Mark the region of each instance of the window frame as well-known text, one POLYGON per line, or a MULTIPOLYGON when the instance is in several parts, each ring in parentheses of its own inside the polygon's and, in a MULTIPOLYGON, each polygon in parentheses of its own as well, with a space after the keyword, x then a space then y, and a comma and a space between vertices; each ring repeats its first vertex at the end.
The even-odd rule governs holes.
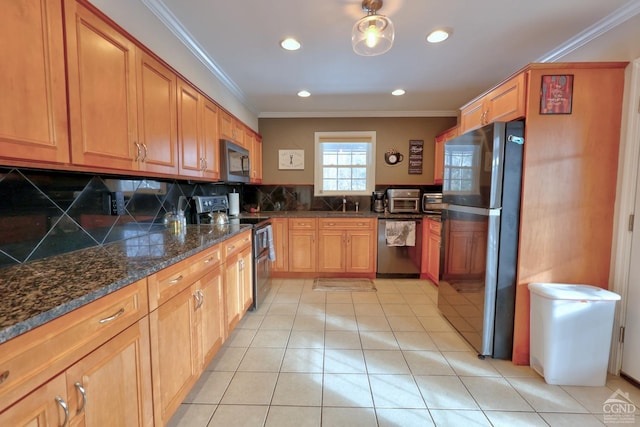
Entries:
POLYGON ((319 197, 354 196, 371 195, 375 188, 375 174, 376 170, 375 166, 376 150, 376 131, 345 131, 343 132, 315 132, 314 137, 314 196, 319 197), (338 190, 335 191, 323 189, 323 155, 322 144, 331 142, 340 143, 363 143, 368 145, 366 166, 366 185, 364 190, 360 191, 348 190, 350 191, 338 190))
POLYGON ((445 176, 443 190, 444 191, 461 195, 475 195, 480 193, 480 159, 481 147, 477 145, 459 144, 449 144, 449 147, 459 147, 467 150, 449 150, 450 152, 445 151, 443 172, 445 176), (456 181, 469 183, 472 188, 463 190, 452 189, 451 186, 453 180, 451 177, 453 170, 457 170, 461 171, 466 170, 470 171, 472 177, 468 179, 456 179, 456 181), (446 160, 452 160, 456 151, 461 152, 465 151, 469 153, 472 161, 470 166, 455 166, 446 160))

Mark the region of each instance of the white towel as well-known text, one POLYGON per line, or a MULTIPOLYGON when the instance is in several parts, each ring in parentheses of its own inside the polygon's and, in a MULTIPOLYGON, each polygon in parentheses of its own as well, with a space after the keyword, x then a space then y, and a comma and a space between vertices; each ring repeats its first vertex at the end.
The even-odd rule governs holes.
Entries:
POLYGON ((267 241, 269 253, 268 254, 268 259, 273 262, 277 259, 276 258, 273 240, 273 234, 272 227, 273 226, 269 225, 265 228, 267 228, 267 241))
POLYGON ((415 221, 386 221, 385 232, 385 237, 387 246, 415 246, 415 231, 416 225, 415 221))

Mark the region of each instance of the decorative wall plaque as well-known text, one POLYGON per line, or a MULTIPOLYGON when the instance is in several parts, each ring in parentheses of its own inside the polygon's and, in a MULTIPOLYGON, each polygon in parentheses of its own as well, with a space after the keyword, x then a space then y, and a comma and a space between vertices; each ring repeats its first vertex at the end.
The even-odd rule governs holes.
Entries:
POLYGON ((408 174, 423 174, 423 158, 424 140, 409 140, 409 151, 408 174))

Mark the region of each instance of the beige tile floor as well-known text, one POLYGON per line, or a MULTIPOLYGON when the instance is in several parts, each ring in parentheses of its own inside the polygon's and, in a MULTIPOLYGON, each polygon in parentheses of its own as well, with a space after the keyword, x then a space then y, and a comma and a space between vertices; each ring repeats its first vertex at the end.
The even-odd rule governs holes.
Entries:
MULTIPOLYGON (((510 362, 490 359, 479 360, 471 348, 440 315, 436 306, 437 290, 431 282, 407 279, 376 279, 377 292, 324 292, 312 290, 313 280, 275 279, 267 300, 258 310, 247 313, 170 422, 170 426, 206 427, 267 426, 287 427, 324 426, 403 426, 604 426, 603 402, 619 389, 628 394, 633 402, 640 403, 640 390, 618 377, 610 376, 605 387, 574 387, 549 385, 529 367, 515 366, 510 362)), ((640 424, 639 413, 635 423, 640 424)))

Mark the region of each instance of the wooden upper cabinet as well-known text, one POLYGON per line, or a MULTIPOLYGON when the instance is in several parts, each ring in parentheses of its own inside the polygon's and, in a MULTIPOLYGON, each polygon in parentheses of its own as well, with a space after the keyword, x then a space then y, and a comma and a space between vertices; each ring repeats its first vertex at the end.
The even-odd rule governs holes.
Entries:
POLYGON ((218 107, 195 88, 179 78, 178 89, 178 120, 180 155, 180 176, 186 176, 206 178, 213 180, 218 180, 220 176, 219 157, 218 107))
POLYGON ((245 133, 243 124, 230 114, 224 110, 220 110, 219 119, 219 124, 220 138, 232 141, 244 147, 245 147, 245 133))
POLYGON ((246 127, 244 141, 245 145, 249 151, 250 161, 250 182, 253 183, 258 184, 262 182, 262 140, 260 136, 256 134, 250 129, 246 127))
POLYGON ((0 105, 0 158, 39 162, 69 163, 69 140, 67 122, 67 115, 62 11, 61 2, 45 0, 1 0, 0 33, 3 60, 0 69, 0 91, 2 98, 0 105))
POLYGON ((434 184, 442 184, 444 175, 444 143, 449 140, 453 139, 459 135, 459 127, 455 126, 443 132, 436 136, 435 140, 434 151, 434 184))
POLYGON ((69 111, 72 146, 71 162, 77 165, 128 170, 137 169, 137 163, 142 154, 142 148, 137 140, 136 76, 135 69, 136 47, 133 42, 98 17, 90 10, 74 0, 65 0, 65 9, 69 95, 69 111))
POLYGON ((176 87, 177 81, 176 74, 166 66, 138 48, 137 92, 138 124, 138 142, 142 147, 142 157, 139 157, 139 169, 149 172, 155 172, 174 175, 178 173, 178 152, 176 106, 176 87))
POLYGON ((66 0, 65 5, 68 61, 70 122, 72 145, 71 159, 73 164, 100 168, 140 171, 170 175, 178 174, 177 122, 176 113, 176 74, 161 62, 137 48, 133 41, 103 20, 82 4, 72 0, 66 0))
POLYGON ((179 78, 178 85, 178 127, 180 146, 180 164, 179 171, 180 175, 201 177, 203 168, 203 158, 199 141, 199 110, 201 102, 201 95, 194 87, 179 78))
POLYGON ((201 143, 204 154, 204 162, 203 177, 215 180, 220 180, 220 158, 219 114, 219 109, 217 105, 208 99, 203 97, 202 110, 201 143))
POLYGON ((461 111, 460 130, 460 134, 478 128, 487 124, 499 121, 509 121, 524 117, 526 110, 526 73, 521 73, 505 82, 483 96, 462 107, 461 111))

